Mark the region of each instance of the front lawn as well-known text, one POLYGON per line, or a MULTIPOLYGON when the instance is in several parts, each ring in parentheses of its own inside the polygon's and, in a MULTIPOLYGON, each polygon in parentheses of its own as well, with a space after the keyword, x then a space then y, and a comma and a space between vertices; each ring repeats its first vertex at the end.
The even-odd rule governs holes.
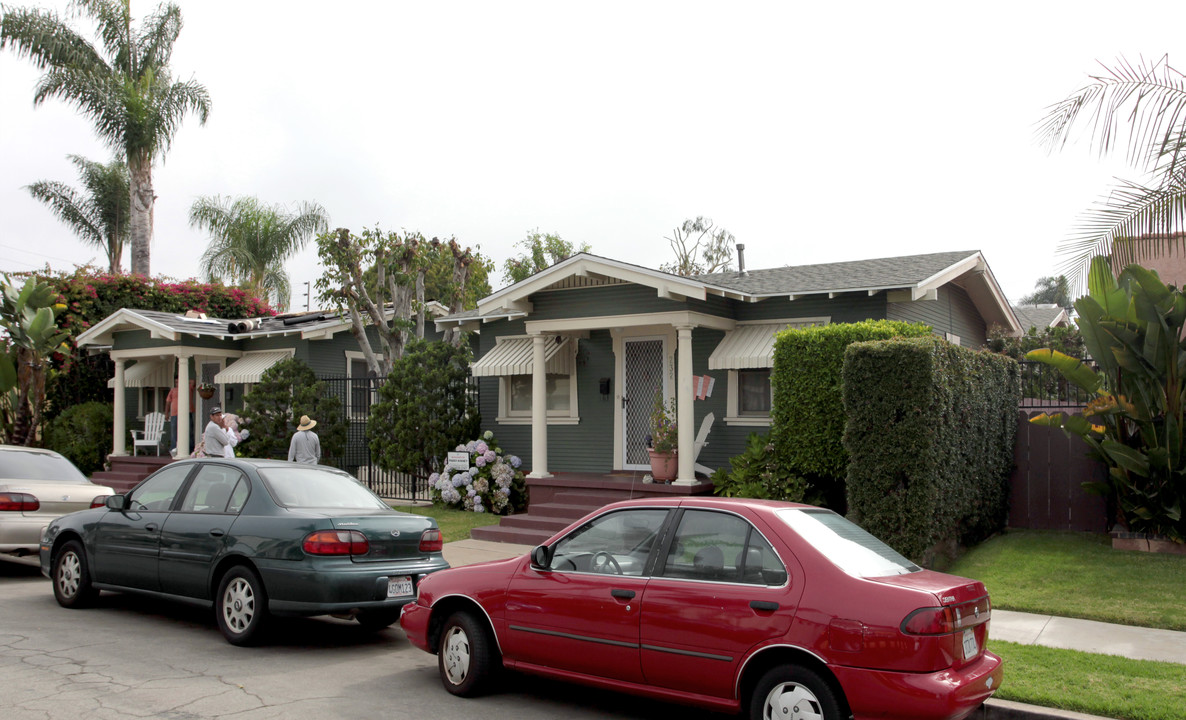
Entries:
POLYGON ((1186 603, 1182 602, 1182 589, 1186 587, 1186 556, 1111 550, 1109 536, 1085 533, 1026 530, 1010 530, 972 549, 946 572, 980 580, 987 586, 994 608, 1139 626, 1186 631, 1186 603))
POLYGON ((989 649, 1001 656, 1006 663, 1004 678, 995 698, 1086 713, 1121 720, 1182 720, 1186 706, 1186 666, 1174 663, 1127 659, 1121 657, 990 640, 989 649))
POLYGON ((423 515, 435 518, 441 530, 445 542, 451 542, 459 540, 469 539, 472 528, 498 524, 501 516, 488 513, 475 513, 432 505, 434 506, 396 506, 397 510, 423 515))

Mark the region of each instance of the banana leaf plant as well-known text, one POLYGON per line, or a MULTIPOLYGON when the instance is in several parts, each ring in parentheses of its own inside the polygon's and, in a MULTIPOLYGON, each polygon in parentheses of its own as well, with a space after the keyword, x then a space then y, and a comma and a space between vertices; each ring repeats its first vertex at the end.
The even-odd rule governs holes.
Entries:
POLYGON ((5 275, 0 282, 0 325, 7 336, 3 356, 0 360, 0 406, 3 410, 5 440, 11 444, 30 445, 35 440, 45 400, 45 384, 50 367, 49 355, 63 346, 69 332, 60 330, 55 323, 57 294, 50 286, 31 277, 18 287, 5 275))
POLYGON ((1156 273, 1134 264, 1114 279, 1106 258, 1093 259, 1088 294, 1074 302, 1081 333, 1096 369, 1076 358, 1048 349, 1034 350, 1025 357, 1053 366, 1071 383, 1085 390, 1092 398, 1081 414, 1042 414, 1030 420, 1035 424, 1058 427, 1085 440, 1092 454, 1109 468, 1108 482, 1083 484, 1114 499, 1122 522, 1130 529, 1186 543, 1186 527, 1181 510, 1186 499, 1186 455, 1183 451, 1184 405, 1186 298, 1181 291, 1163 284, 1156 273))

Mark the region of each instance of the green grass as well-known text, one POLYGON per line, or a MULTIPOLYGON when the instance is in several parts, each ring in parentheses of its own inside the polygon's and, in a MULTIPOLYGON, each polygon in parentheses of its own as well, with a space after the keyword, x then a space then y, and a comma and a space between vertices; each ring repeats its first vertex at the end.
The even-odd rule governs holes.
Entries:
POLYGON ((432 517, 436 520, 441 530, 445 542, 451 542, 459 540, 468 539, 473 528, 497 524, 501 517, 490 513, 476 513, 434 506, 396 506, 396 510, 432 517))
POLYGON ((1186 581, 1186 556, 1111 550, 1109 536, 1083 533, 1021 530, 1006 532, 974 548, 956 562, 947 572, 980 580, 986 585, 995 608, 1086 619, 1122 624, 1186 631, 1186 603, 1182 599, 1186 581))
POLYGON ((994 697, 1029 704, 1057 708, 1123 720, 1183 720, 1186 716, 1186 666, 1174 663, 1127 659, 1114 656, 1026 645, 990 640, 988 648, 1005 659, 1004 680, 994 697))

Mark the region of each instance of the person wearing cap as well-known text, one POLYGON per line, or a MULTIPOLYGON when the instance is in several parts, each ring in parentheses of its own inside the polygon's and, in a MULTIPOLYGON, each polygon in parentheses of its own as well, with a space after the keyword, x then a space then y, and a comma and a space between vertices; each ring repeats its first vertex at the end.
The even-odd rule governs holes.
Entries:
POLYGON ((316 426, 317 420, 311 420, 307 415, 302 415, 297 431, 291 439, 288 457, 288 461, 309 464, 318 464, 321 454, 320 442, 316 433, 312 432, 312 428, 316 426))
POLYGON ((220 406, 214 406, 210 413, 210 420, 204 430, 203 439, 207 456, 212 457, 224 457, 227 449, 231 442, 225 428, 222 410, 220 406))

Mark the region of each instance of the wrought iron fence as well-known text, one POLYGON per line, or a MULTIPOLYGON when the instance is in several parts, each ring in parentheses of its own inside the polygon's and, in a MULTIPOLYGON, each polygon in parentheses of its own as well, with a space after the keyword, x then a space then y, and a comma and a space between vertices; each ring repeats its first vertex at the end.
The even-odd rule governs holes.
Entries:
MULTIPOLYGON (((324 376, 317 379, 323 383, 328 394, 336 397, 342 402, 342 413, 347 422, 347 442, 342 457, 338 459, 337 466, 353 475, 383 498, 409 500, 428 500, 428 476, 385 470, 373 464, 367 430, 372 403, 378 402, 378 392, 385 379, 368 377, 324 376)), ((475 378, 470 378, 467 388, 472 403, 476 408, 478 404, 478 385, 475 378)))
POLYGON ((1020 372, 1022 395, 1021 406, 1026 407, 1084 407, 1090 399, 1089 393, 1068 382, 1057 369, 1040 362, 1022 360, 1020 364, 1020 372))

